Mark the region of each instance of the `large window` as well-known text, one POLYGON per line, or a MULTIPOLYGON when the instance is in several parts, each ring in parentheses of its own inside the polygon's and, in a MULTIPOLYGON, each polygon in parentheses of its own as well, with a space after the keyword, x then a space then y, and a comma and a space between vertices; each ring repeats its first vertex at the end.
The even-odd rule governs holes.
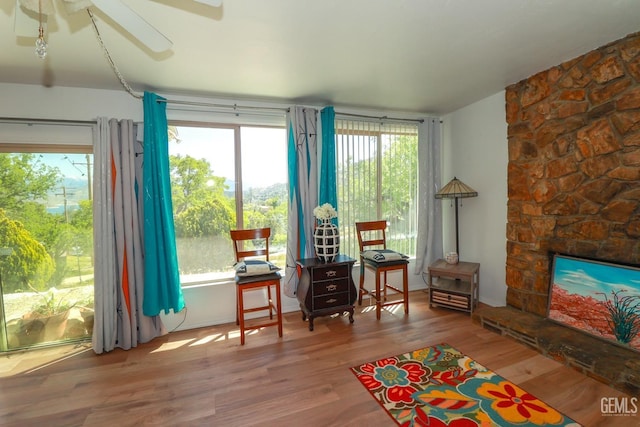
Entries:
POLYGON ((93 324, 93 233, 91 191, 91 170, 92 166, 91 139, 88 135, 85 147, 39 146, 17 145, 1 144, 0 163, 0 350, 10 350, 63 341, 87 339, 91 336, 93 324))
POLYGON ((230 229, 245 228, 271 227, 272 233, 270 248, 272 253, 271 260, 284 269, 285 265, 287 202, 287 162, 285 129, 274 127, 193 125, 175 123, 169 128, 170 139, 169 148, 178 259, 182 286, 186 286, 210 283, 220 280, 227 280, 233 276, 234 253, 229 235, 230 229))
POLYGON ((388 247, 414 257, 417 230, 418 152, 418 132, 416 124, 406 123, 386 123, 336 119, 335 123, 337 171, 338 204, 341 238, 341 252, 357 258, 358 244, 355 229, 355 222, 383 219, 388 221, 389 227, 387 238, 388 247))

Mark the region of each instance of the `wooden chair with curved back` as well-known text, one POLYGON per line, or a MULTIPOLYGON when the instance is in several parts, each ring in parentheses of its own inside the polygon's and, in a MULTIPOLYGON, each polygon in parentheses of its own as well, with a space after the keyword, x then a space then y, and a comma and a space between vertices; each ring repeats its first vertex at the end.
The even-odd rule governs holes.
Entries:
POLYGON ((407 271, 408 261, 407 257, 393 250, 387 249, 386 238, 386 232, 387 224, 385 220, 363 222, 356 222, 356 227, 360 252, 360 277, 358 302, 361 306, 363 295, 370 295, 376 302, 376 316, 379 320, 381 316, 381 309, 386 306, 396 305, 402 303, 404 307, 404 312, 408 315, 408 276, 407 271), (387 273, 397 271, 402 273, 402 289, 388 283, 387 273), (369 290, 365 288, 365 269, 373 270, 375 277, 375 289, 369 290), (402 294, 402 298, 390 300, 387 294, 388 289, 395 294, 402 294))
POLYGON ((235 252, 236 262, 236 274, 235 278, 237 295, 236 316, 236 323, 240 326, 241 346, 245 344, 245 332, 269 326, 278 326, 278 333, 281 338, 283 334, 281 292, 280 288, 281 278, 280 274, 269 261, 269 240, 271 232, 270 228, 256 228, 258 229, 232 230, 230 232, 235 252), (266 287, 268 304, 257 307, 245 308, 244 299, 244 291, 253 290, 266 287), (269 310, 269 321, 256 321, 248 325, 245 318, 245 313, 269 310), (254 247, 253 249, 247 249, 245 243, 251 241, 254 247), (272 287, 275 287, 275 304, 272 296, 272 287))

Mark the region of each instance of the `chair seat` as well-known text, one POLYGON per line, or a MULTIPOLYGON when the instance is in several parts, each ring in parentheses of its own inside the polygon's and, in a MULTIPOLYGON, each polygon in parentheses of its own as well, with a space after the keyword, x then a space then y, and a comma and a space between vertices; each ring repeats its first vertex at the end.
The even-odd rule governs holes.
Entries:
POLYGON ((373 260, 362 258, 362 260, 365 264, 374 268, 390 267, 391 266, 398 265, 402 265, 409 264, 409 261, 405 259, 397 260, 392 260, 380 262, 377 262, 373 260))
POLYGON ((281 280, 282 276, 281 276, 280 272, 276 272, 272 273, 260 275, 248 276, 235 276, 235 281, 237 285, 239 285, 259 282, 275 280, 281 280))

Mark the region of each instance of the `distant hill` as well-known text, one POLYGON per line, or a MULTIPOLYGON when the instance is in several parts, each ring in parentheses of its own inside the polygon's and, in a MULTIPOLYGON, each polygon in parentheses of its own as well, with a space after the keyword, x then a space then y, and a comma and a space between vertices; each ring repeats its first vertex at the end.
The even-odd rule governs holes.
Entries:
MULTIPOLYGON (((273 198, 286 198, 288 191, 288 187, 286 183, 278 183, 265 187, 255 187, 243 188, 243 195, 245 199, 249 199, 254 203, 261 203, 273 198)), ((232 197, 235 195, 235 181, 229 181, 229 180, 224 183, 229 188, 225 192, 225 196, 232 197)))

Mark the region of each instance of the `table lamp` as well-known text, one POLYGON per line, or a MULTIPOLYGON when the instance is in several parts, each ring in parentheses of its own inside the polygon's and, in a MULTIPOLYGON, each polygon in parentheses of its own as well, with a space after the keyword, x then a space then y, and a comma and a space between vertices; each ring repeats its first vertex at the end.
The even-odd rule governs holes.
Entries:
POLYGON ((455 177, 439 191, 435 195, 436 199, 455 199, 455 218, 456 240, 456 252, 459 257, 459 243, 458 220, 458 199, 461 198, 477 197, 478 193, 455 177))

